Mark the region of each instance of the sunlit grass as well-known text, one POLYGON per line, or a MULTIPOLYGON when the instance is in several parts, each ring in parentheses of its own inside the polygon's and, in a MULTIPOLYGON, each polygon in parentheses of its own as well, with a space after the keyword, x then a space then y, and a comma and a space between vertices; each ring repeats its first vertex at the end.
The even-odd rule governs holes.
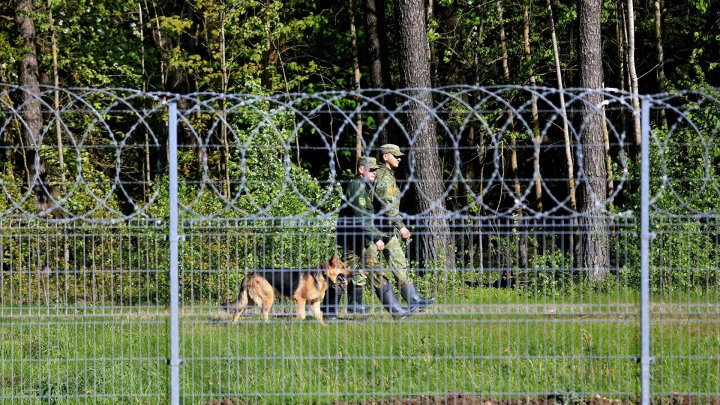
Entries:
MULTIPOLYGON (((270 323, 262 323, 253 312, 234 325, 212 307, 182 308, 180 350, 182 360, 180 391, 185 404, 232 398, 253 403, 323 403, 407 397, 425 394, 478 393, 488 397, 540 397, 554 392, 569 398, 605 397, 636 401, 640 394, 640 337, 638 300, 628 292, 605 295, 587 293, 572 300, 550 299, 510 290, 478 289, 466 291, 462 300, 445 297, 425 314, 395 322, 378 309, 376 300, 369 298, 374 313, 365 319, 346 319, 323 326, 311 319, 298 322, 282 314, 289 308, 279 304, 270 323)), ((5 318, 0 326, 0 402, 31 403, 164 403, 169 395, 169 367, 165 364, 169 351, 168 318, 165 311, 139 313, 130 309, 110 314, 65 316, 58 314, 5 318)), ((715 317, 685 311, 670 317, 656 311, 652 325, 651 349, 656 362, 652 367, 652 390, 658 395, 680 392, 720 396, 720 325, 715 317)), ((697 296, 673 297, 673 302, 686 309, 707 302, 697 296)))

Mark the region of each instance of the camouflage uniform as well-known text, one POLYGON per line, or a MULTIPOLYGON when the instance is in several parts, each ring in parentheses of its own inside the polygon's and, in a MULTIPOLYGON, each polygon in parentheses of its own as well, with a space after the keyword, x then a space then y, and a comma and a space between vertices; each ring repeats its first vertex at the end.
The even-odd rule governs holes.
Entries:
MULTIPOLYGON (((343 248, 346 261, 355 271, 353 279, 356 286, 366 286, 368 275, 365 269, 369 269, 372 275, 377 274, 373 270, 377 268, 379 263, 379 252, 375 242, 382 239, 386 239, 386 235, 375 226, 373 220, 373 200, 370 185, 363 177, 356 177, 348 186, 345 192, 347 206, 340 212, 337 229, 337 243, 343 248), (364 258, 363 266, 358 266, 363 259, 364 258)), ((377 284, 373 280, 373 285, 377 284)))
POLYGON ((376 293, 385 308, 394 318, 402 318, 413 314, 437 301, 435 296, 422 298, 409 278, 407 259, 401 247, 400 238, 409 236, 409 232, 403 222, 399 210, 401 194, 396 181, 392 167, 396 167, 400 163, 399 158, 404 155, 398 146, 393 144, 386 144, 380 147, 386 165, 377 169, 374 185, 375 200, 374 205, 375 211, 381 218, 379 229, 390 235, 390 240, 386 243, 383 252, 389 266, 396 278, 398 290, 408 304, 408 308, 403 308, 392 290, 392 286, 383 272, 373 280, 380 279, 382 284, 376 287, 376 293))
MULTIPOLYGON (((405 227, 399 212, 400 198, 400 192, 393 171, 385 166, 381 166, 376 173, 376 178, 374 183, 375 211, 380 217, 380 222, 379 227, 381 231, 385 232, 391 236, 389 242, 386 243, 383 253, 391 270, 395 276, 399 285, 403 285, 409 283, 408 268, 408 263, 404 251, 402 250, 399 236, 401 228, 405 227)), ((383 273, 382 275, 386 282, 389 281, 383 273)))

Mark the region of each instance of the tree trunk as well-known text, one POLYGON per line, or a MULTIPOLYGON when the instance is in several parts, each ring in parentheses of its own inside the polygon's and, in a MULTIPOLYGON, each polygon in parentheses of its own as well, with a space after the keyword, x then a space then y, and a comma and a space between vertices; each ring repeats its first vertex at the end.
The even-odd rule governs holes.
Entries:
MULTIPOLYGON (((575 188, 574 167, 574 160, 572 150, 572 146, 568 122, 568 115, 565 100, 563 79, 557 37, 555 27, 551 0, 547 0, 547 4, 552 43, 557 84, 560 104, 566 162, 568 181, 568 190, 570 209, 571 213, 577 211, 577 201, 575 188)), ((577 258, 575 250, 576 243, 575 236, 575 230, 577 226, 577 219, 573 219, 571 225, 570 236, 568 240, 569 244, 568 251, 577 258)))
MULTIPOLYGON (((430 75, 431 83, 437 76, 438 63, 437 56, 436 47, 434 43, 427 41, 427 43, 430 61, 430 75)), ((426 29, 430 30, 431 25, 435 17, 434 10, 434 0, 427 0, 426 17, 426 29)))
MULTIPOLYGON (((664 93, 666 90, 666 79, 664 67, 664 55, 662 35, 661 24, 661 19, 662 15, 661 11, 662 5, 661 0, 657 0, 654 2, 655 14, 655 25, 656 47, 658 62, 657 72, 658 88, 659 92, 664 93)), ((665 110, 662 107, 659 111, 660 115, 661 126, 666 129, 668 125, 665 110)))
POLYGON ((609 208, 613 204, 613 200, 611 196, 614 190, 614 186, 612 166, 612 161, 610 151, 610 136, 608 127, 607 122, 607 118, 605 106, 602 106, 602 115, 601 119, 604 144, 605 157, 607 176, 607 193, 606 195, 608 199, 607 203, 609 208))
MULTIPOLYGON (((141 51, 140 49, 141 65, 141 88, 143 93, 147 92, 148 85, 147 80, 145 57, 145 45, 144 28, 145 24, 144 19, 142 4, 138 3, 139 27, 140 41, 141 51)), ((151 174, 151 162, 150 141, 148 131, 144 129, 143 131, 144 135, 144 176, 145 184, 143 184, 143 197, 145 200, 148 196, 149 192, 148 188, 151 184, 152 175, 151 174)))
POLYGON ((359 94, 360 89, 361 91, 361 79, 358 54, 357 37, 355 22, 354 7, 353 0, 348 0, 347 4, 348 10, 348 15, 350 23, 351 44, 353 59, 353 79, 354 89, 359 93, 355 98, 356 104, 356 117, 355 154, 357 159, 363 155, 362 145, 363 141, 362 136, 363 132, 362 121, 362 115, 360 111, 360 104, 361 100, 359 94))
POLYGON ((420 89, 411 93, 414 98, 409 104, 406 124, 408 133, 412 138, 409 163, 414 159, 418 210, 425 218, 424 227, 429 231, 420 235, 421 259, 426 266, 433 264, 442 265, 449 269, 454 267, 454 252, 448 224, 447 213, 443 196, 444 186, 438 151, 438 143, 436 137, 436 123, 429 111, 433 104, 431 92, 424 90, 431 86, 430 73, 430 61, 428 51, 423 0, 396 0, 396 12, 398 27, 398 40, 401 86, 408 88, 420 89))
MULTIPOLYGON (((605 220, 600 216, 604 214, 604 204, 606 194, 606 171, 604 157, 604 145, 601 110, 602 97, 600 92, 592 92, 585 97, 582 110, 583 124, 581 136, 582 160, 585 177, 585 182, 581 188, 580 209, 583 213, 583 229, 579 252, 580 268, 589 272, 592 279, 601 279, 609 269, 608 245, 608 237, 605 220)), ((578 10, 579 36, 580 40, 579 49, 580 86, 589 89, 599 89, 602 85, 602 63, 600 22, 602 0, 580 0, 578 10)))
POLYGON ((560 61, 558 43, 555 28, 551 0, 547 0, 548 13, 550 26, 556 76, 558 90, 561 91, 559 95, 564 141, 568 180, 568 187, 570 202, 570 209, 574 212, 577 208, 577 203, 575 191, 574 166, 574 162, 566 108, 562 72, 560 61))
POLYGON ((60 176, 60 190, 64 192, 66 188, 66 181, 64 157, 64 146, 62 136, 62 130, 61 117, 59 116, 60 106, 60 92, 59 87, 60 85, 59 78, 57 50, 57 40, 56 31, 54 25, 52 10, 50 8, 51 4, 48 4, 49 12, 49 24, 51 27, 51 46, 52 62, 54 93, 54 102, 53 106, 57 114, 54 118, 54 124, 56 139, 58 150, 58 160, 60 176))
MULTIPOLYGON (((476 130, 476 126, 471 126, 468 132, 468 143, 469 149, 473 151, 470 157, 465 176, 476 196, 483 196, 483 191, 486 132, 482 130, 476 130)), ((469 254, 471 262, 477 257, 477 268, 481 270, 484 268, 484 251, 482 237, 482 221, 478 221, 472 220, 472 231, 468 234, 469 247, 470 245, 469 254)), ((481 63, 478 50, 483 47, 484 27, 485 20, 481 20, 476 32, 471 32, 470 40, 474 34, 475 50, 473 53, 473 75, 472 79, 475 86, 480 86, 480 79, 481 63)), ((470 100, 470 105, 477 105, 477 96, 473 93, 470 100)), ((466 201, 467 205, 475 203, 474 198, 469 195, 466 201)))
MULTIPOLYGON (((540 172, 540 144, 542 140, 540 129, 539 115, 536 91, 533 89, 531 95, 531 107, 533 130, 535 141, 533 158, 535 194, 537 212, 542 212, 543 208, 542 199, 542 188, 540 172)), ((530 38, 530 25, 529 2, 526 2, 523 6, 524 25, 523 34, 524 45, 523 47, 526 64, 532 65, 530 38)), ((532 87, 536 87, 536 79, 533 68, 529 76, 529 82, 532 87)))
POLYGON ((632 97, 633 111, 633 121, 635 144, 640 146, 641 140, 640 104, 638 96, 639 92, 638 85, 638 80, 635 63, 635 29, 633 0, 627 0, 628 10, 627 9, 628 33, 628 49, 627 53, 628 63, 628 72, 630 80, 630 89, 632 97))
MULTIPOLYGON (((54 121, 54 125, 58 155, 58 167, 60 179, 59 191, 64 194, 66 190, 66 182, 64 158, 64 146, 62 136, 62 129, 60 111, 60 100, 58 63, 57 52, 57 39, 52 10, 52 4, 48 0, 48 10, 49 24, 51 32, 51 46, 52 64, 54 93, 53 108, 55 112, 54 121)), ((64 292, 67 293, 70 287, 67 273, 69 269, 70 251, 68 240, 63 231, 66 228, 56 228, 57 239, 62 241, 63 256, 62 265, 62 270, 65 271, 63 284, 64 292)), ((55 216, 61 216, 60 210, 56 210, 55 216)))
MULTIPOLYGON (((476 155, 471 157, 471 161, 466 179, 479 179, 473 186, 473 190, 478 196, 483 194, 484 167, 485 153, 485 131, 481 130, 477 131, 480 135, 476 141, 475 128, 474 126, 470 128, 470 133, 468 138, 470 147, 476 151, 476 155)), ((475 86, 480 86, 480 79, 481 63, 478 50, 473 54, 473 61, 474 73, 473 82, 475 86)), ((482 45, 484 33, 484 19, 478 28, 475 40, 476 44, 476 49, 480 49, 482 45)), ((477 104, 477 97, 473 95, 472 105, 477 104)))
MULTIPOLYGON (((387 89, 391 87, 391 77, 387 52, 388 46, 386 36, 387 29, 385 17, 386 0, 365 0, 366 28, 367 46, 369 58, 369 69, 371 85, 374 89, 387 89)), ((387 96, 381 96, 378 100, 380 112, 376 114, 376 121, 379 128, 375 135, 378 139, 375 145, 381 145, 387 143, 402 143, 396 137, 393 130, 394 124, 387 113, 396 110, 395 98, 387 96)))
POLYGON ((618 2, 617 9, 618 17, 617 15, 616 33, 616 37, 618 49, 620 88, 621 91, 625 91, 626 79, 626 59, 625 55, 626 43, 626 29, 624 7, 622 2, 618 2))
MULTIPOLYGON (((522 191, 519 179, 519 172, 517 152, 517 135, 515 132, 514 117, 512 109, 507 109, 506 113, 507 117, 508 127, 510 131, 510 147, 511 155, 510 160, 513 179, 513 197, 515 201, 520 201, 522 191)), ((496 0, 496 8, 500 24, 501 57, 503 76, 506 84, 510 84, 510 79, 509 59, 507 50, 506 33, 504 27, 504 23, 503 10, 501 0, 496 0)), ((525 239, 521 237, 519 245, 520 250, 518 264, 519 268, 525 268, 527 264, 527 245, 524 243, 525 239)), ((516 214, 518 218, 523 216, 523 204, 520 202, 516 208, 516 214)))
POLYGON ((229 80, 228 73, 228 68, 226 54, 226 46, 227 44, 225 30, 225 8, 219 11, 219 35, 220 57, 221 81, 221 90, 223 94, 221 101, 221 110, 220 140, 223 146, 221 153, 221 157, 220 170, 217 176, 222 179, 224 198, 230 199, 230 188, 231 183, 229 170, 230 160, 230 147, 228 139, 227 120, 227 101, 225 96, 227 92, 229 80))
MULTIPOLYGON (((573 27, 569 27, 568 30, 569 31, 568 36, 568 59, 567 66, 573 66, 577 64, 576 52, 577 44, 576 31, 573 27)), ((565 73, 566 83, 570 83, 571 86, 576 86, 576 74, 575 76, 576 69, 568 69, 565 73)))
MULTIPOLYGON (((506 37, 506 33, 504 27, 503 10, 501 0, 496 0, 496 12, 497 10, 500 25, 500 29, 499 36, 500 34, 501 56, 501 61, 503 76, 505 80, 505 84, 510 84, 509 69, 507 53, 506 37)), ((511 115, 509 118, 512 119, 511 115)))
POLYGON ((15 0, 16 10, 15 20, 23 47, 23 55, 20 61, 19 76, 20 84, 23 88, 21 96, 22 100, 23 134, 24 158, 27 169, 26 173, 28 187, 33 187, 35 192, 36 206, 39 211, 46 212, 51 208, 52 200, 48 193, 48 187, 44 185, 46 172, 45 163, 37 153, 41 145, 43 122, 41 108, 39 80, 39 67, 36 54, 35 41, 36 30, 34 21, 31 17, 34 11, 34 5, 32 0, 15 0))

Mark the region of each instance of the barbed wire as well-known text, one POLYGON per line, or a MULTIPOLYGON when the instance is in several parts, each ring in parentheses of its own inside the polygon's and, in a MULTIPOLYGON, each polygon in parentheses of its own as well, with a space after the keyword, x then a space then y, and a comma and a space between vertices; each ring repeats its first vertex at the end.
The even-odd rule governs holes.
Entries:
MULTIPOLYGON (((199 93, 180 95, 160 92, 148 93, 125 89, 66 89, 41 86, 36 92, 17 86, 0 84, 0 216, 59 221, 154 218, 167 216, 167 171, 168 103, 178 104, 178 150, 181 184, 180 215, 190 218, 332 216, 349 203, 342 198, 342 186, 351 180, 357 154, 376 156, 382 143, 396 143, 404 149, 407 159, 398 171, 401 197, 425 199, 427 209, 407 215, 487 216, 544 218, 595 215, 629 215, 637 208, 639 191, 639 156, 633 118, 637 114, 631 94, 613 89, 591 90, 512 86, 485 87, 459 86, 430 89, 340 91, 266 95, 199 93), (430 178, 418 169, 421 139, 432 126, 439 146, 435 153, 442 164, 442 178, 430 178), (601 117, 602 143, 587 142, 595 121, 591 117, 601 117), (585 167, 599 158, 606 179, 599 182, 585 167), (422 194, 419 184, 434 185, 437 195, 422 194), (406 124, 409 116, 419 117, 420 127, 413 130, 406 124), (33 133, 33 119, 42 121, 41 133, 33 133), (577 201, 581 190, 593 203, 577 201), (433 105, 422 102, 429 94, 433 105)), ((718 215, 720 153, 718 90, 706 90, 640 96, 650 107, 652 210, 667 215, 718 215)))

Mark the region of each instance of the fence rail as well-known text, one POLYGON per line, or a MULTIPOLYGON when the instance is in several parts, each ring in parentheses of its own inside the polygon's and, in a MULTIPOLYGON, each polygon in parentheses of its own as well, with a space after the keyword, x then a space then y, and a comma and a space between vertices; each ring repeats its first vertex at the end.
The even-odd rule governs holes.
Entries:
POLYGON ((0 399, 4 402, 332 403, 411 399, 426 403, 533 398, 578 401, 599 397, 641 402, 676 400, 704 402, 720 400, 720 287, 720 210, 720 109, 716 89, 640 96, 643 108, 635 110, 631 94, 610 90, 459 86, 446 88, 268 95, 146 93, 120 89, 28 89, 0 84, 0 353, 0 399), (413 235, 403 246, 418 290, 439 300, 421 313, 400 321, 391 319, 368 286, 363 295, 369 314, 354 317, 341 304, 339 320, 325 326, 293 320, 293 304, 284 300, 275 304, 269 323, 251 311, 234 324, 218 305, 235 298, 246 273, 259 269, 313 269, 336 252, 336 218, 350 203, 342 196, 360 153, 376 157, 381 143, 401 144, 407 157, 397 171, 404 218, 413 235), (441 175, 427 175, 427 154, 437 159, 441 175), (436 240, 445 241, 438 256, 428 256, 427 248, 436 240), (435 151, 424 148, 428 127, 438 145, 435 151), (418 103, 422 92, 432 93, 433 106, 418 103), (408 125, 410 116, 420 117, 420 126, 408 125))

